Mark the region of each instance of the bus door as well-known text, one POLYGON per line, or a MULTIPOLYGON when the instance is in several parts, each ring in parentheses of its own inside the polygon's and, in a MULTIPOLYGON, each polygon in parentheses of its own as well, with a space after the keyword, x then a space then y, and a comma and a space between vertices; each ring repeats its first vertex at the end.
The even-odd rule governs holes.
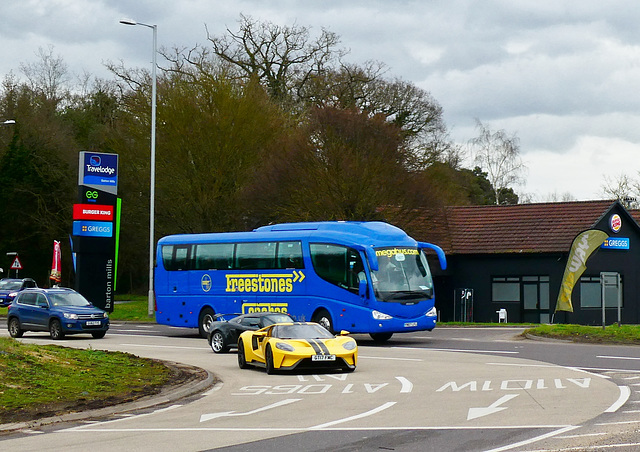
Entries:
POLYGON ((191 245, 175 245, 172 247, 171 258, 167 270, 167 294, 171 296, 187 294, 189 290, 189 266, 191 245))

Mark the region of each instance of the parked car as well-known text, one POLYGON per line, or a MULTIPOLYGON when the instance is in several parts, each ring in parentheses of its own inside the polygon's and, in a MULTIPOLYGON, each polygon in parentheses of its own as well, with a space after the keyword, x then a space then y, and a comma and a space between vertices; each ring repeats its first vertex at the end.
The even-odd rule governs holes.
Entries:
POLYGON ((33 279, 29 278, 16 279, 10 278, 5 278, 0 280, 0 307, 5 307, 9 305, 17 293, 27 288, 37 288, 37 284, 33 279))
POLYGON ((294 319, 286 313, 268 312, 258 312, 249 314, 237 315, 228 321, 224 320, 225 316, 235 315, 217 315, 218 320, 211 324, 208 334, 208 342, 212 349, 216 353, 225 353, 229 351, 230 347, 236 347, 239 335, 244 331, 257 330, 276 323, 294 322, 294 319))
POLYGON ((246 331, 241 334, 238 343, 238 364, 241 369, 245 369, 251 366, 264 367, 269 375, 278 370, 289 370, 301 368, 317 368, 330 369, 339 368, 346 372, 351 372, 356 369, 358 348, 355 340, 347 336, 349 332, 343 331, 336 337, 319 324, 311 322, 298 322, 272 325, 257 331, 246 331))
POLYGON ((53 340, 61 339, 68 334, 89 333, 96 339, 104 337, 109 327, 108 313, 95 307, 80 294, 72 289, 62 288, 44 289, 34 288, 24 290, 18 293, 8 309, 7 322, 10 336, 16 338, 22 337, 25 331, 48 331, 53 340))

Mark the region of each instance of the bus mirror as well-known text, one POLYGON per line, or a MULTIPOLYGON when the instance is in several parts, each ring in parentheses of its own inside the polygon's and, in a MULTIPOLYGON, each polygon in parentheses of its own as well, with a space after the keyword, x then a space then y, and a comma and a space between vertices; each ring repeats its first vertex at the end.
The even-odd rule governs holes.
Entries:
POLYGON ((359 282, 358 291, 359 297, 363 299, 366 298, 367 298, 367 281, 365 280, 360 280, 359 282))
POLYGON ((429 243, 423 242, 419 242, 418 244, 421 249, 430 249, 435 251, 438 257, 440 265, 442 270, 446 270, 447 266, 446 257, 444 251, 439 246, 429 243))

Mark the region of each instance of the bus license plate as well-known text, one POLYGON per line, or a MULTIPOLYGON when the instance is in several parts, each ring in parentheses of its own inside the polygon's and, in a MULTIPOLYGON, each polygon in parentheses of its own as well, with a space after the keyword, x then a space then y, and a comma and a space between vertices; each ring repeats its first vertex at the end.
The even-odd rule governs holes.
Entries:
POLYGON ((99 326, 101 325, 101 321, 86 321, 86 325, 89 326, 99 326))
POLYGON ((336 360, 336 356, 334 355, 312 355, 312 361, 334 361, 336 360))
POLYGON ((404 327, 415 327, 419 324, 416 322, 408 322, 404 324, 404 327))

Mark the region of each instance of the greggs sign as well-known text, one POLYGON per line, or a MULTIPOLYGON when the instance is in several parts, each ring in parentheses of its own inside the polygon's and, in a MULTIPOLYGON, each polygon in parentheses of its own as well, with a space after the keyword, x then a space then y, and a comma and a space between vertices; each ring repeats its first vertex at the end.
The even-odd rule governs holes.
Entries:
POLYGON ((83 204, 74 204, 73 209, 73 220, 86 220, 109 221, 113 221, 113 211, 114 207, 109 205, 83 204))

